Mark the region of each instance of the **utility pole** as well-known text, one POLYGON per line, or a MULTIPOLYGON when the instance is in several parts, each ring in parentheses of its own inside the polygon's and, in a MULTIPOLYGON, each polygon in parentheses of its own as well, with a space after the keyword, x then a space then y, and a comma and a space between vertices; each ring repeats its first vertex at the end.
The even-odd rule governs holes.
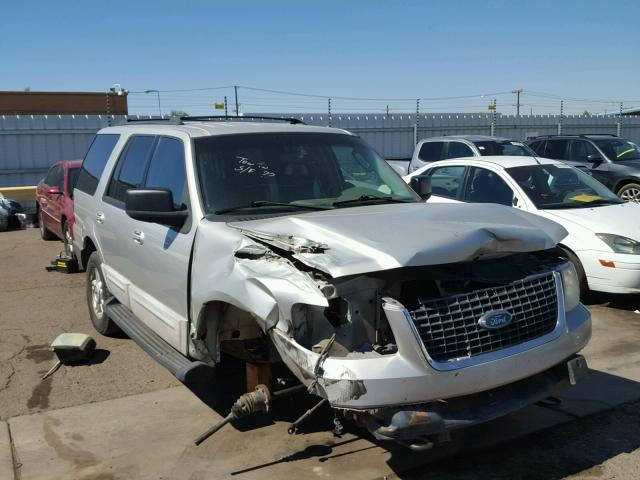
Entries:
POLYGON ((562 135, 562 131, 563 117, 563 100, 561 100, 560 105, 560 117, 558 125, 558 135, 562 135))
POLYGON ((490 134, 491 136, 495 136, 495 131, 497 120, 497 100, 495 99, 493 100, 492 119, 491 123, 490 134))
POLYGON ((224 104, 225 116, 228 116, 228 104, 227 97, 225 94, 224 99, 224 104))
POLYGON ((523 91, 523 89, 517 89, 511 92, 515 94, 516 94, 516 116, 519 117, 520 115, 520 95, 523 91))
POLYGON ((235 108, 236 116, 239 116, 239 112, 238 95, 238 86, 234 86, 235 98, 235 108))
POLYGON ((418 141, 419 116, 420 115, 420 98, 416 99, 416 117, 414 125, 414 146, 417 145, 418 141))
POLYGON ((619 107, 619 113, 617 127, 617 136, 621 136, 622 119, 623 103, 624 102, 620 102, 619 107))

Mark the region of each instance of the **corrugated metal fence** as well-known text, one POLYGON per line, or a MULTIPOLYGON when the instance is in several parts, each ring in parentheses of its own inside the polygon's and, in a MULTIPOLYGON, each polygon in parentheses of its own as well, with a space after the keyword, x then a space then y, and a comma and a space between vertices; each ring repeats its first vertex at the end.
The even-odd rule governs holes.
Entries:
MULTIPOLYGON (((463 134, 490 134, 520 140, 536 135, 564 133, 569 134, 594 133, 617 133, 640 144, 640 117, 596 116, 592 117, 531 115, 515 116, 476 114, 420 114, 417 119, 415 114, 380 115, 376 114, 335 114, 330 117, 326 114, 260 114, 263 115, 289 116, 299 118, 311 125, 328 125, 349 130, 359 135, 373 146, 380 154, 389 159, 407 158, 411 156, 415 140, 433 136, 463 134)), ((83 157, 96 131, 105 126, 122 122, 124 117, 109 118, 97 115, 44 116, 0 116, 0 187, 34 185, 42 178, 51 164, 59 160, 79 159, 83 157)))

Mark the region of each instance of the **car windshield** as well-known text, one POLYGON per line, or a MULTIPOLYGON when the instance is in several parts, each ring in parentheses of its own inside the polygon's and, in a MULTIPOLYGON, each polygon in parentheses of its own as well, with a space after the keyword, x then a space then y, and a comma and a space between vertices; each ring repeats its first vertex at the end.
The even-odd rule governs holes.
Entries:
POLYGON ((538 209, 556 209, 589 207, 622 203, 620 199, 603 185, 589 175, 573 167, 561 165, 531 165, 505 169, 528 196, 538 209))
POLYGON ((537 154, 529 147, 519 142, 505 140, 503 141, 491 140, 493 141, 479 141, 474 143, 480 152, 482 156, 501 156, 505 155, 512 156, 536 156, 537 154))
POLYGON ((626 140, 615 138, 610 139, 596 139, 592 141, 602 150, 611 161, 615 161, 636 160, 640 159, 640 148, 634 143, 626 140))
POLYGON ((421 200, 378 154, 357 137, 344 134, 314 133, 265 133, 226 135, 196 138, 194 142, 197 168, 204 206, 207 213, 253 213, 257 210, 293 210, 308 211, 316 209, 351 207, 374 203, 416 202, 421 200))

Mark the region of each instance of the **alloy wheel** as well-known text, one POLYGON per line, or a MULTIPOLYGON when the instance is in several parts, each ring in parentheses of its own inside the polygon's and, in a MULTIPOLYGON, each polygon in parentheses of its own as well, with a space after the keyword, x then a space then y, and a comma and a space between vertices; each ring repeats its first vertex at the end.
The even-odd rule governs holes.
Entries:
POLYGON ((629 187, 624 189, 620 192, 620 196, 624 201, 631 202, 640 202, 640 188, 633 187, 629 187))
POLYGON ((99 272, 97 268, 93 268, 90 275, 91 295, 91 305, 95 315, 98 320, 101 320, 104 310, 104 287, 102 279, 99 272))

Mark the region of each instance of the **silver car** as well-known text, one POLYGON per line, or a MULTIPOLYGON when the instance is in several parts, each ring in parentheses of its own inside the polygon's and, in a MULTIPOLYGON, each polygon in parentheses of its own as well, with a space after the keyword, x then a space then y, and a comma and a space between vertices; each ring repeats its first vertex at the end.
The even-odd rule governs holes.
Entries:
MULTIPOLYGON (((577 354, 587 343, 591 333, 590 314, 580 302, 576 272, 555 248, 567 232, 554 222, 500 205, 425 205, 431 190, 427 178, 417 177, 410 188, 364 141, 346 131, 286 122, 258 122, 184 118, 178 121, 133 123, 101 129, 85 157, 75 193, 75 248, 87 273, 87 298, 92 322, 98 331, 107 335, 121 329, 185 383, 220 362, 223 351, 256 366, 283 362, 300 388, 334 408, 339 415, 363 424, 380 440, 393 440, 418 450, 429 448, 453 429, 489 420, 550 395, 558 388, 578 380, 587 366, 577 354)), ((245 412, 268 402, 270 394, 253 397, 245 412)), ((270 393, 275 384, 258 387, 270 393)))

